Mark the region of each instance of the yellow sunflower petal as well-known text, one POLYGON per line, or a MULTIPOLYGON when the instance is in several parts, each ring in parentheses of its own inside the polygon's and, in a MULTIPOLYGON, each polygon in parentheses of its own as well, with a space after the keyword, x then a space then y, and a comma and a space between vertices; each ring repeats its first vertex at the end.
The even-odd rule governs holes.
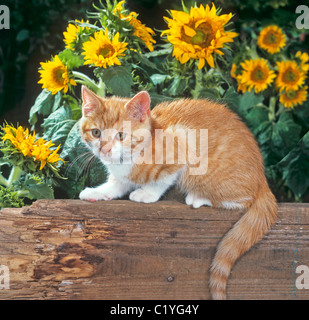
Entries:
POLYGON ((281 29, 277 26, 275 25, 271 25, 261 30, 257 40, 257 43, 259 47, 267 51, 271 54, 277 53, 278 52, 285 46, 286 42, 286 38, 284 34, 281 29))
POLYGON ((293 90, 293 91, 297 90, 302 86, 304 82, 306 77, 306 73, 297 65, 296 61, 290 60, 286 61, 277 62, 278 74, 278 76, 275 83, 277 87, 280 91, 281 92, 284 90, 293 90))
POLYGON ((308 87, 306 86, 304 86, 304 87, 300 89, 295 91, 291 90, 287 90, 287 91, 281 93, 279 101, 287 108, 292 108, 297 105, 301 105, 303 102, 307 100, 307 96, 308 92, 307 91, 308 87))
POLYGON ((119 42, 119 34, 118 32, 112 40, 109 37, 108 29, 106 27, 105 33, 101 30, 93 35, 95 36, 89 38, 91 39, 83 44, 83 50, 82 55, 86 56, 85 57, 85 65, 89 64, 93 64, 97 67, 101 67, 106 68, 115 64, 119 65, 121 64, 118 58, 124 56, 124 52, 128 49, 126 47, 128 43, 119 42))
POLYGON ((74 83, 70 81, 68 70, 66 66, 61 62, 60 58, 56 55, 53 60, 46 63, 41 63, 42 69, 39 71, 41 78, 38 83, 43 85, 41 86, 54 94, 62 90, 67 93, 69 85, 76 85, 75 80, 74 83))
POLYGON ((262 59, 249 60, 245 60, 241 65, 243 70, 241 75, 235 76, 242 91, 246 87, 250 92, 253 88, 256 94, 258 93, 267 89, 267 88, 273 81, 276 76, 274 72, 270 69, 268 65, 267 60, 260 58, 262 59))
POLYGON ((221 16, 217 14, 217 9, 213 3, 212 7, 200 5, 200 7, 191 8, 189 13, 173 10, 171 12, 172 19, 166 18, 165 19, 168 24, 168 30, 163 31, 162 36, 166 36, 168 41, 173 45, 173 56, 182 63, 188 60, 188 53, 191 59, 199 60, 199 67, 204 66, 206 61, 210 67, 215 68, 213 54, 223 55, 223 52, 219 49, 223 48, 226 43, 233 42, 233 40, 238 34, 234 32, 225 31, 225 25, 231 18, 233 14, 221 15, 221 16))

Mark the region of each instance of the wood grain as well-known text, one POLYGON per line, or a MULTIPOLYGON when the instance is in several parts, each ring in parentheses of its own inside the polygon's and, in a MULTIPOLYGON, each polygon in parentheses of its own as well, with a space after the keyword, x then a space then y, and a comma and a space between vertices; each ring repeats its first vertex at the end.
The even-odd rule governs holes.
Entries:
MULTIPOLYGON (((30 206, 19 209, 3 209, 0 213, 0 265, 6 265, 10 271, 10 289, 0 289, 0 299, 121 299, 160 300, 164 299, 181 300, 209 299, 208 282, 208 270, 218 242, 239 218, 243 212, 237 211, 220 210, 206 207, 194 209, 175 201, 163 201, 153 204, 141 204, 124 200, 105 202, 90 203, 77 200, 40 200, 30 206)), ((279 207, 279 219, 267 236, 236 263, 229 278, 227 291, 228 299, 309 299, 309 290, 300 290, 296 288, 295 281, 298 276, 295 269, 299 265, 309 265, 309 204, 293 204, 281 203, 279 207)))

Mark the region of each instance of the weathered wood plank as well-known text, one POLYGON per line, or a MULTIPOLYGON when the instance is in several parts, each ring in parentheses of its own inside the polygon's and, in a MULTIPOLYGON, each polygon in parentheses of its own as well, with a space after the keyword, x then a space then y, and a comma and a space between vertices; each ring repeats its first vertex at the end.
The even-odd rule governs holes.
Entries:
MULTIPOLYGON (((7 265, 10 271, 10 290, 0 289, 0 299, 182 299, 209 299, 208 282, 208 270, 217 245, 221 238, 241 216, 241 211, 218 210, 206 207, 195 209, 174 201, 162 201, 155 204, 143 204, 126 201, 118 201, 89 203, 76 200, 39 200, 31 206, 20 209, 3 209, 0 213, 0 265, 7 265)), ((309 265, 309 204, 279 204, 279 219, 268 235, 237 262, 233 269, 228 283, 227 294, 229 299, 309 299, 309 290, 298 290, 295 285, 295 280, 300 275, 295 272, 297 265, 309 265)))

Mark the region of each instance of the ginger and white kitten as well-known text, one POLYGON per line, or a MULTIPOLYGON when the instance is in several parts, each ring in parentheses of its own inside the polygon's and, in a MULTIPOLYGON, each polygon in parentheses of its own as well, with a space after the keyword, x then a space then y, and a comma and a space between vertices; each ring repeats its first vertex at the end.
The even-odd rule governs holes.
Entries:
POLYGON ((227 279, 236 260, 262 238, 277 218, 277 202, 269 188, 264 173, 263 160, 256 142, 249 130, 237 116, 224 106, 207 100, 182 99, 171 102, 163 102, 150 111, 150 98, 147 92, 143 91, 129 99, 115 97, 101 98, 83 86, 82 91, 83 104, 82 108, 83 114, 80 124, 80 130, 83 140, 105 165, 109 172, 108 182, 95 188, 87 188, 80 193, 80 199, 89 201, 110 200, 120 198, 127 194, 132 201, 149 203, 158 201, 170 187, 176 185, 186 196, 185 200, 187 205, 197 208, 203 205, 229 209, 247 209, 246 213, 223 238, 219 245, 210 270, 210 289, 213 299, 225 299, 227 279), (176 131, 181 133, 171 146, 167 141, 170 137, 174 138, 176 131), (155 144, 163 135, 166 139, 164 144, 155 144), (196 137, 190 139, 189 132, 196 130, 196 137), (207 129, 207 136, 201 136, 204 129, 207 129))

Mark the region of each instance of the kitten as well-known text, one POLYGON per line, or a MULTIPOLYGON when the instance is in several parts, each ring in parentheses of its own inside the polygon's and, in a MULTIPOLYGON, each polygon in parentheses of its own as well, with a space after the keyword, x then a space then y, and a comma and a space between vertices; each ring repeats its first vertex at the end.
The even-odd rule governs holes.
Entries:
POLYGON ((132 201, 149 203, 158 201, 165 191, 176 184, 186 196, 185 203, 197 208, 203 205, 229 209, 247 209, 246 213, 223 238, 218 247, 210 269, 210 291, 213 299, 225 299, 227 279, 236 260, 262 238, 277 218, 277 207, 276 200, 269 188, 264 173, 263 160, 256 142, 249 130, 237 116, 224 106, 207 100, 198 100, 182 99, 171 102, 163 102, 150 111, 150 98, 147 92, 143 91, 129 99, 115 97, 101 98, 83 86, 82 91, 83 104, 82 109, 83 114, 80 124, 80 130, 83 140, 105 165, 109 172, 108 182, 95 188, 87 188, 80 193, 80 199, 89 201, 108 200, 119 198, 127 194, 132 201), (165 143, 155 143, 162 140, 165 136, 165 143), (189 137, 190 132, 197 134, 189 137))

